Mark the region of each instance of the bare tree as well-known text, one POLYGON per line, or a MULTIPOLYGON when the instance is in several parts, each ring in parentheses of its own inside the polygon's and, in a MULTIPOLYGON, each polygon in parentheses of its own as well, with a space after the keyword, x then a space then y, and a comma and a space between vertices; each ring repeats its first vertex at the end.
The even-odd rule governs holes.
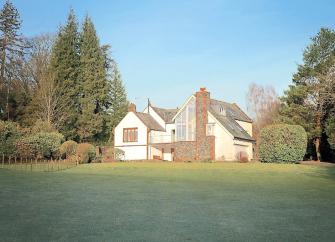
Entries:
POLYGON ((36 92, 35 100, 37 108, 36 113, 37 118, 50 124, 57 128, 61 125, 64 120, 66 116, 65 112, 66 108, 61 100, 61 96, 58 95, 58 88, 54 80, 53 74, 49 71, 47 71, 42 74, 39 84, 39 86, 36 92))
MULTIPOLYGON (((260 131, 264 127, 274 123, 278 116, 280 104, 279 98, 273 86, 264 86, 252 83, 249 88, 247 95, 247 107, 248 111, 254 119, 253 130, 253 135, 256 140, 258 144, 260 131)), ((256 157, 258 154, 258 145, 256 146, 256 157)))

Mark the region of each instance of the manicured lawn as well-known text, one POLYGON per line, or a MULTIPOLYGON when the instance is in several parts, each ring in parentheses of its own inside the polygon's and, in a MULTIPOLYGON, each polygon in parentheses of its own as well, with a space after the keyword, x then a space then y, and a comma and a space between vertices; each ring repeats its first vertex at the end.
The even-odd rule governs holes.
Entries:
POLYGON ((182 163, 114 163, 85 165, 59 172, 26 172, 0 169, 0 241, 166 241, 335 241, 335 167, 318 167, 301 165, 182 163))

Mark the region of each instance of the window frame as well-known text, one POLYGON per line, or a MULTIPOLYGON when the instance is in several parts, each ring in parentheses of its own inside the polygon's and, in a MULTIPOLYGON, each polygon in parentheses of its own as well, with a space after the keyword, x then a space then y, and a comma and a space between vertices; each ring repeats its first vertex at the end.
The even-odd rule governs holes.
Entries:
POLYGON ((215 134, 215 123, 207 123, 206 126, 206 136, 214 136, 215 134))
POLYGON ((138 142, 138 128, 136 127, 132 127, 130 128, 123 128, 123 142, 126 143, 138 142))

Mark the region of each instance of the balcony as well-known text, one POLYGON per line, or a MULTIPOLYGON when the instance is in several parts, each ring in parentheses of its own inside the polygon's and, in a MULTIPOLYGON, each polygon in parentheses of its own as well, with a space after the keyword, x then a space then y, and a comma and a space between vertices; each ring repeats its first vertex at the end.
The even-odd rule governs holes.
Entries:
POLYGON ((174 138, 170 135, 151 135, 150 138, 150 143, 155 144, 166 143, 170 143, 174 142, 174 138))

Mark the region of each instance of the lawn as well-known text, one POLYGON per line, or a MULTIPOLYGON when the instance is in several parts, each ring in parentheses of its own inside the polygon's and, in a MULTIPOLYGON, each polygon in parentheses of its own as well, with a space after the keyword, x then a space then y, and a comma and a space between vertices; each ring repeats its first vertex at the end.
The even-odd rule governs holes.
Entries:
POLYGON ((248 164, 188 163, 111 163, 83 165, 66 170, 55 172, 30 172, 0 169, 0 241, 190 241, 335 241, 335 168, 299 165, 248 164))

